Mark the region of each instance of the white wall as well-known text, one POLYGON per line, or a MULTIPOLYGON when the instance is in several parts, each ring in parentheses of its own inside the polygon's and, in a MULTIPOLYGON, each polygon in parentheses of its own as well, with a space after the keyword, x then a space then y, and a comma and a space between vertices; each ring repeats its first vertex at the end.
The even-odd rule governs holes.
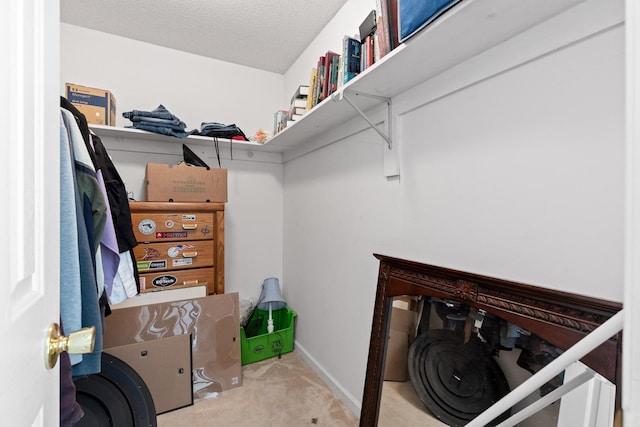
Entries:
MULTIPOLYGON (((277 110, 282 92, 283 76, 111 35, 67 24, 61 24, 61 94, 64 94, 64 83, 69 82, 111 90, 117 101, 117 126, 127 126, 131 123, 120 114, 134 109, 151 110, 162 104, 187 124, 188 129, 199 128, 202 121, 215 121, 228 124, 235 123, 249 136, 261 127, 270 132, 272 125, 272 111, 277 110)), ((263 280, 267 277, 282 277, 282 191, 283 169, 280 154, 254 152, 240 149, 234 144, 234 160, 230 160, 229 148, 227 144, 221 148, 222 167, 228 168, 228 202, 225 208, 225 286, 227 292, 240 292, 240 298, 257 298, 263 280)), ((176 138, 175 143, 127 140, 106 137, 103 141, 127 187, 137 200, 144 200, 143 183, 145 163, 175 163, 181 159, 181 140, 176 138)), ((216 165, 213 146, 190 146, 211 165, 216 165)))
POLYGON ((278 74, 229 63, 104 33, 68 24, 61 23, 61 94, 67 82, 110 90, 115 96, 117 103, 117 126, 131 125, 130 121, 122 117, 121 113, 135 109, 149 111, 162 104, 187 124, 188 129, 199 129, 202 122, 214 121, 229 124, 236 123, 247 136, 251 136, 260 128, 270 132, 273 127, 273 112, 278 109, 283 86, 283 76, 278 74))
POLYGON ((284 174, 284 274, 287 300, 299 313, 296 334, 298 346, 355 407, 361 403, 378 266, 374 252, 467 271, 622 302, 623 276, 624 135, 624 36, 621 24, 605 30, 595 25, 592 34, 565 31, 602 20, 601 8, 619 14, 621 2, 596 1, 563 17, 525 35, 457 67, 393 99, 400 152, 400 180, 386 180, 383 176, 383 143, 371 129, 286 162, 284 174), (549 40, 555 40, 563 46, 549 47, 549 40))

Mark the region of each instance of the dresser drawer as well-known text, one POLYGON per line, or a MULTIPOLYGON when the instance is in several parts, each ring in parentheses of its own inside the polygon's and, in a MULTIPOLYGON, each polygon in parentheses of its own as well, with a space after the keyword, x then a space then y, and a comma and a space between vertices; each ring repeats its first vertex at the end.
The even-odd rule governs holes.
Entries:
POLYGON ((132 220, 136 239, 140 242, 160 242, 192 240, 212 239, 214 230, 214 214, 209 212, 161 212, 159 213, 132 213, 132 220))
POLYGON ((141 292, 145 292, 156 291, 195 286, 206 286, 209 294, 213 294, 214 278, 214 268, 200 268, 196 269, 191 269, 167 271, 163 272, 140 273, 140 282, 141 292))
POLYGON ((140 244, 134 248, 134 254, 139 272, 159 271, 190 268, 210 267, 214 265, 214 248, 210 240, 200 240, 196 241, 188 241, 157 243, 148 243, 140 244))
POLYGON ((224 294, 224 252, 224 203, 141 202, 131 201, 130 205, 135 236, 139 244, 133 251, 141 279, 141 286, 146 287, 146 292, 157 290, 182 288, 206 283, 207 294, 224 294))

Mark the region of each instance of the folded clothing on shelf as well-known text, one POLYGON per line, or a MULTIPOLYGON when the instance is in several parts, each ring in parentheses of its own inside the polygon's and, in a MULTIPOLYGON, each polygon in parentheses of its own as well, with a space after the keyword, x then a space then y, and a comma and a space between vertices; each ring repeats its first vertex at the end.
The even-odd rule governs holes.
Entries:
POLYGON ((183 138, 198 132, 196 129, 189 131, 186 130, 186 124, 168 110, 162 105, 151 111, 134 110, 127 112, 123 112, 123 117, 132 121, 132 126, 125 126, 129 128, 134 128, 147 131, 176 137, 183 138))
POLYGON ((230 124, 228 125, 220 123, 214 122, 203 122, 201 126, 200 135, 228 139, 232 139, 248 141, 248 139, 241 129, 235 124, 230 124))

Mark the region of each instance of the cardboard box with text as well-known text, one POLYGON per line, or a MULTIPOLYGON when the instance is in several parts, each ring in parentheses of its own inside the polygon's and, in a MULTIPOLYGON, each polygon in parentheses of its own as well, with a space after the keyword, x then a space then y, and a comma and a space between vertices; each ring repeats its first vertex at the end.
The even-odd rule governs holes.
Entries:
POLYGON ((116 116, 116 102, 115 98, 111 92, 107 90, 66 83, 65 88, 66 97, 80 112, 84 114, 89 124, 115 126, 116 116))
POLYGON ((208 169, 203 167, 189 166, 182 164, 176 165, 156 164, 148 163, 146 167, 146 175, 145 182, 147 201, 170 202, 227 202, 227 168, 208 169))

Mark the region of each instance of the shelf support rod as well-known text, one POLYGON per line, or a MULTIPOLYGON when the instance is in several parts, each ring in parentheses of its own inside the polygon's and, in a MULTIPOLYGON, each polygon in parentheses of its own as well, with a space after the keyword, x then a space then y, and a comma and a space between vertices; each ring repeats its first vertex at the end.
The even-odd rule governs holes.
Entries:
MULTIPOLYGON (((354 104, 347 96, 348 93, 353 94, 357 96, 362 96, 377 99, 382 101, 387 104, 387 128, 390 129, 391 127, 391 99, 389 98, 352 91, 344 90, 341 94, 338 99, 342 98, 348 102, 360 115, 387 143, 388 149, 391 150, 392 146, 392 142, 389 136, 385 134, 382 130, 367 117, 365 113, 354 104)), ((335 96, 332 100, 336 101, 335 96)))

